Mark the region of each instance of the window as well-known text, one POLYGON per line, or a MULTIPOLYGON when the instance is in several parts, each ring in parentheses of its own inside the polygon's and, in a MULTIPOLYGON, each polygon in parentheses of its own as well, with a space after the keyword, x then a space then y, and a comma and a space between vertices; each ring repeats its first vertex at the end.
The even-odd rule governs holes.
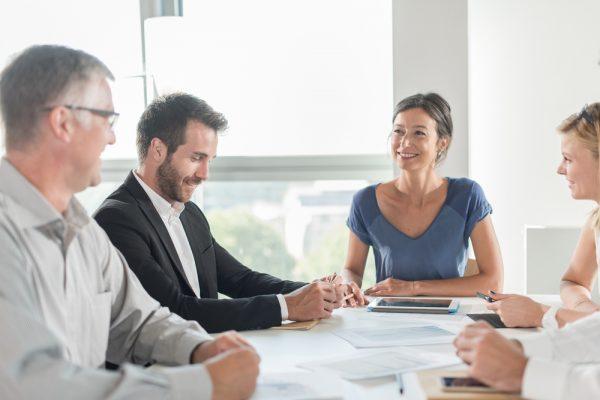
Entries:
POLYGON ((102 157, 109 158, 135 158, 135 126, 144 107, 142 48, 139 1, 106 0, 100 1, 59 0, 47 1, 23 0, 3 3, 0 15, 0 34, 5 40, 0 41, 0 69, 4 68, 11 56, 34 44, 59 44, 81 49, 94 55, 106 63, 116 77, 113 92, 114 101, 116 110, 122 114, 116 128, 117 144, 108 147, 102 157))
MULTIPOLYGON (((211 231, 216 240, 239 260, 253 269, 286 279, 308 281, 339 271, 344 264, 347 250, 348 232, 345 224, 353 194, 370 183, 363 180, 348 181, 332 180, 318 181, 208 181, 204 194, 204 210, 211 225, 211 231)), ((375 280, 375 268, 371 253, 366 267, 364 285, 371 285, 375 280)))
MULTIPOLYGON (((345 261, 348 233, 345 223, 353 193, 368 184, 391 177, 392 167, 386 155, 391 112, 393 104, 391 2, 386 0, 311 0, 282 2, 274 0, 209 0, 184 2, 184 17, 153 18, 146 23, 146 68, 153 88, 160 94, 181 90, 195 94, 226 115, 231 127, 220 139, 217 159, 213 165, 210 179, 203 189, 203 206, 216 239, 238 259, 252 268, 290 279, 310 280, 341 269, 345 261)), ((374 280, 374 267, 371 259, 367 268, 365 286, 374 280)))

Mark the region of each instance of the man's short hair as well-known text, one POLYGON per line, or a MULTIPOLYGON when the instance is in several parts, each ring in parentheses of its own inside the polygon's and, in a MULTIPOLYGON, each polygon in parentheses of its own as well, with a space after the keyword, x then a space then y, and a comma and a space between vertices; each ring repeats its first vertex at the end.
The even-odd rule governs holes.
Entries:
POLYGON ((152 139, 156 137, 167 145, 167 155, 174 153, 179 145, 185 142, 186 127, 189 121, 197 121, 214 130, 216 134, 226 129, 228 123, 223 114, 217 112, 203 100, 187 93, 174 93, 156 98, 144 111, 137 126, 137 149, 140 162, 146 159, 152 139))
POLYGON ((36 128, 39 118, 45 107, 56 106, 55 101, 60 100, 62 95, 66 94, 74 85, 90 80, 94 74, 100 74, 114 81, 114 76, 105 64, 95 57, 85 52, 62 46, 52 45, 36 45, 26 49, 15 57, 0 74, 0 106, 5 129, 5 140, 6 148, 20 147, 34 139, 37 133, 36 128))

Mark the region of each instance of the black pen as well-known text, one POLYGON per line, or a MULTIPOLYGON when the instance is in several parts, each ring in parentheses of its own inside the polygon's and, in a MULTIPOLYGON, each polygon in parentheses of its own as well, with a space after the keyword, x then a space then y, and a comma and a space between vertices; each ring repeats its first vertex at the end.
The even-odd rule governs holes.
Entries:
POLYGON ((398 373, 394 376, 396 377, 396 381, 398 386, 400 395, 403 396, 404 394, 404 385, 402 373, 398 373))
POLYGON ((490 303, 495 302, 495 299, 488 295, 486 295, 480 292, 476 292, 477 297, 479 297, 490 303))

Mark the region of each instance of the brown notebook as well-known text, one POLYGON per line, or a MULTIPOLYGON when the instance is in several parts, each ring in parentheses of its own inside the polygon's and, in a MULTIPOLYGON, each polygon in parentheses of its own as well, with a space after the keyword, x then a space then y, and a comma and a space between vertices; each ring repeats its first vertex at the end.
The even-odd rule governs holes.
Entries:
POLYGON ((466 377, 468 372, 457 370, 429 370, 416 373, 421 386, 428 400, 510 400, 516 400, 523 399, 519 395, 504 393, 464 392, 448 392, 442 390, 441 377, 447 376, 450 377, 466 377))
POLYGON ((319 320, 310 320, 312 321, 292 322, 285 322, 280 326, 276 326, 271 328, 271 329, 278 330, 309 330, 311 329, 319 323, 319 320))

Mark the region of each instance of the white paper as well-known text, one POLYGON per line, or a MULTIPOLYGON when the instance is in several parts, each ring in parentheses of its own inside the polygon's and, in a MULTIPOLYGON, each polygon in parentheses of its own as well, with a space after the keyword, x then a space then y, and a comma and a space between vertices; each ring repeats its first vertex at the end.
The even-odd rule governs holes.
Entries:
POLYGON ((388 347, 412 345, 451 343, 456 335, 449 326, 444 327, 430 324, 425 325, 421 324, 403 324, 384 328, 370 327, 339 330, 332 332, 336 335, 346 340, 356 348, 365 348, 388 347))
POLYGON ((403 348, 396 348, 383 351, 375 351, 361 352, 350 355, 326 359, 308 363, 298 364, 299 367, 319 372, 334 374, 344 379, 357 380, 375 378, 412 371, 437 368, 461 363, 460 359, 454 356, 403 348))
POLYGON ((282 373, 261 375, 258 380, 256 390, 250 400, 274 400, 287 399, 291 400, 320 399, 343 399, 343 381, 334 375, 326 374, 325 375, 308 372, 297 372, 293 373, 282 373))

